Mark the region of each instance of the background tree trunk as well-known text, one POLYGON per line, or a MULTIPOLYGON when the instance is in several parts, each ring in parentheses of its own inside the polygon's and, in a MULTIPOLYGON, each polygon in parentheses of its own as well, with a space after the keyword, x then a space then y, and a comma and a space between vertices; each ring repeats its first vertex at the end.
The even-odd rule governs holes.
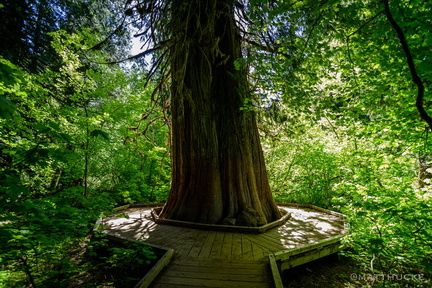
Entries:
POLYGON ((240 35, 234 19, 234 1, 203 0, 181 1, 172 1, 172 33, 176 41, 171 52, 172 84, 172 186, 168 200, 160 217, 189 221, 207 223, 220 223, 251 226, 263 225, 280 217, 280 213, 273 199, 269 185, 254 112, 244 106, 250 96, 246 69, 235 69, 234 61, 242 57, 240 35))

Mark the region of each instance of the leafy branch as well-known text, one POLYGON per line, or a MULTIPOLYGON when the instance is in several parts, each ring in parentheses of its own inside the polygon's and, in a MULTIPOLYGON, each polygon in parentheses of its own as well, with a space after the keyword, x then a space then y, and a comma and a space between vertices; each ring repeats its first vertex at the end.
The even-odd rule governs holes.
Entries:
POLYGON ((404 32, 395 20, 390 10, 389 3, 390 1, 386 0, 384 1, 385 11, 388 20, 397 34, 401 45, 406 57, 407 62, 411 75, 413 81, 417 87, 416 107, 421 117, 428 125, 432 130, 432 117, 428 114, 423 105, 424 94, 425 88, 422 80, 418 74, 416 68, 413 57, 410 51, 404 32))

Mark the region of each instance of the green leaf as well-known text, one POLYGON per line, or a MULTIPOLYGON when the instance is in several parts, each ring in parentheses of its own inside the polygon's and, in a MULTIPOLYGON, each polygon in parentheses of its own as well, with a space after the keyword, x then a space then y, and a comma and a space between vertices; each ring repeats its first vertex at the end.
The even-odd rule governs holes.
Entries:
POLYGON ((241 70, 242 67, 244 67, 246 60, 243 58, 238 58, 238 59, 234 61, 234 66, 237 71, 241 70))
POLYGON ((8 119, 12 118, 12 114, 13 114, 15 110, 15 106, 10 102, 6 99, 4 97, 0 96, 0 118, 7 119, 8 119))
POLYGON ((67 143, 71 143, 72 141, 72 137, 70 135, 63 133, 55 133, 54 136, 60 140, 63 140, 67 142, 67 143))
POLYGON ((101 130, 97 129, 94 130, 90 132, 90 136, 93 137, 98 138, 96 137, 100 136, 106 140, 108 141, 110 140, 109 138, 109 134, 101 130))
POLYGON ((371 238, 373 239, 369 239, 369 243, 375 246, 381 246, 383 243, 384 242, 382 238, 371 238))
POLYGON ((432 272, 432 263, 427 262, 423 261, 425 262, 421 262, 421 265, 426 268, 424 269, 430 273, 432 272))
POLYGON ((60 126, 56 123, 51 121, 49 123, 48 121, 48 126, 50 126, 53 130, 57 131, 60 130, 60 126))

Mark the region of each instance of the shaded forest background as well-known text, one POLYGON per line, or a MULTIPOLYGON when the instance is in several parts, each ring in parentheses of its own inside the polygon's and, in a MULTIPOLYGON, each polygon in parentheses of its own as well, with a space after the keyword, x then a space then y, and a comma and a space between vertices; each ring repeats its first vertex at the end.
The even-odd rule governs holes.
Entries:
MULTIPOLYGON (((0 189, 0 287, 69 287, 76 276, 90 270, 91 264, 80 260, 83 253, 91 253, 98 242, 90 241, 94 224, 101 212, 127 203, 157 203, 165 201, 170 188, 170 98, 164 49, 168 44, 143 20, 145 15, 162 15, 162 9, 169 7, 169 1, 148 1, 2 0, 0 6, 0 189)), ((276 201, 316 205, 346 214, 352 230, 344 241, 352 248, 344 253, 356 262, 358 271, 372 274, 423 275, 399 281, 354 281, 345 274, 337 277, 349 287, 426 287, 431 284, 432 256, 431 199, 432 159, 429 127, 421 118, 416 107, 418 87, 414 82, 399 38, 388 19, 383 2, 371 1, 262 1, 236 2, 244 40, 244 57, 235 60, 237 69, 248 68, 254 97, 245 101, 243 109, 254 109, 258 116, 258 124, 272 190, 276 201)), ((389 3, 392 15, 403 31, 419 77, 425 88, 423 105, 427 111, 432 99, 432 5, 431 1, 399 1, 389 3)), ((150 252, 141 247, 124 252, 130 256, 139 251, 151 258, 150 252)), ((116 265, 127 258, 114 253, 111 263, 116 265)))

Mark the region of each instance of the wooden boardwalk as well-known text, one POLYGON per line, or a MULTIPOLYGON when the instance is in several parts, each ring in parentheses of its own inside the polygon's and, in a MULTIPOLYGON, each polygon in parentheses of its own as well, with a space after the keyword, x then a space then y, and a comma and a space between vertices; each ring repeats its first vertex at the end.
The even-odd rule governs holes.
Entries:
POLYGON ((111 216, 104 219, 105 230, 109 235, 125 239, 145 241, 150 244, 174 249, 175 253, 171 262, 152 283, 151 287, 162 287, 166 288, 175 287, 261 287, 273 287, 273 279, 269 266, 268 254, 291 249, 307 244, 312 243, 344 233, 344 219, 339 216, 308 208, 284 207, 284 209, 291 213, 291 218, 283 225, 269 230, 260 234, 252 234, 206 230, 158 224, 152 221, 149 207, 126 208, 120 212, 127 214, 128 218, 123 217, 111 216))

